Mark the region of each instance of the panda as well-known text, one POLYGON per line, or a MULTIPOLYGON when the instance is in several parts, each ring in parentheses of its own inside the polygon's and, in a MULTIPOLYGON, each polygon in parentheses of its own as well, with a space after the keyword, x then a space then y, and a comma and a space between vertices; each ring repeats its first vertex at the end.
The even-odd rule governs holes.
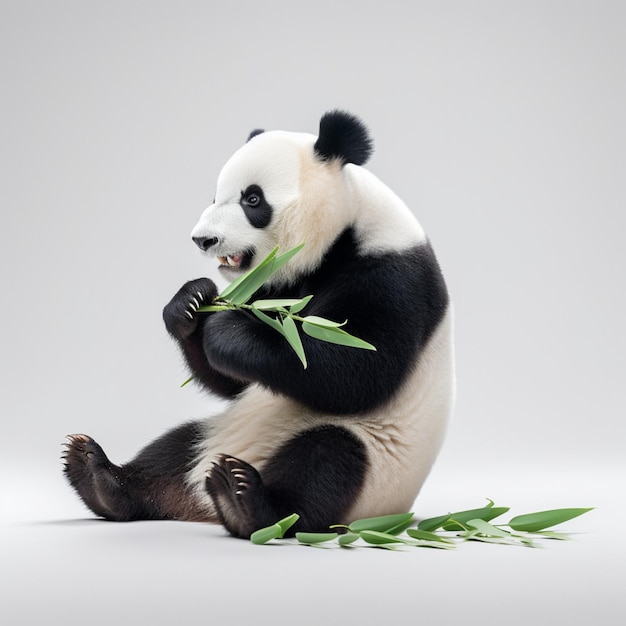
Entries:
POLYGON ((221 523, 231 535, 242 538, 295 512, 300 518, 291 530, 324 531, 332 524, 348 523, 354 519, 409 511, 440 449, 452 408, 455 387, 452 308, 442 272, 426 234, 405 203, 364 166, 374 147, 364 122, 347 111, 333 110, 321 116, 318 135, 295 132, 254 130, 219 172, 214 202, 203 212, 191 235, 202 253, 217 261, 221 274, 230 281, 256 265, 277 245, 284 252, 305 241, 305 247, 267 281, 254 298, 300 298, 314 296, 302 313, 347 323, 346 331, 376 346, 374 352, 323 342, 301 334, 309 366, 305 369, 282 336, 247 311, 233 310, 208 313, 197 311, 219 294, 215 283, 207 277, 186 282, 163 310, 166 330, 177 343, 196 384, 230 403, 224 412, 204 421, 187 422, 146 445, 130 463, 115 466, 92 438, 81 434, 67 436, 64 473, 85 504, 98 516, 116 521, 168 519, 221 523))

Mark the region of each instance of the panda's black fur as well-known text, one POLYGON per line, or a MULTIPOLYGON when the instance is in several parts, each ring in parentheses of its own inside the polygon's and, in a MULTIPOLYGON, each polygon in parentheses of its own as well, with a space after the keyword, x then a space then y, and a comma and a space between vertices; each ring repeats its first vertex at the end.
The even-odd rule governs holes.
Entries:
POLYGON ((360 168, 371 155, 372 142, 364 125, 353 115, 335 110, 322 117, 318 136, 256 130, 219 175, 217 200, 208 208, 191 235, 202 251, 219 256, 227 276, 242 271, 262 258, 263 246, 287 248, 288 235, 306 241, 307 232, 289 232, 290 223, 320 225, 337 218, 337 232, 318 233, 299 266, 295 264, 255 294, 255 298, 315 296, 303 313, 348 322, 347 331, 375 345, 376 352, 322 342, 300 333, 309 366, 305 370, 284 338, 249 312, 236 311, 202 314, 196 310, 219 294, 215 283, 206 277, 187 282, 175 295, 163 311, 166 329, 177 342, 196 383, 232 403, 232 408, 210 420, 180 425, 144 448, 132 462, 119 466, 112 464, 95 441, 85 435, 70 435, 65 456, 65 474, 91 511, 110 520, 167 519, 218 521, 234 536, 247 537, 254 531, 296 511, 301 518, 293 530, 326 530, 329 524, 350 521, 349 517, 394 513, 411 505, 436 455, 452 403, 454 381, 448 292, 432 248, 407 208, 380 181, 360 168), (310 187, 326 198, 300 197, 310 187), (268 173, 276 157, 277 173, 268 173))

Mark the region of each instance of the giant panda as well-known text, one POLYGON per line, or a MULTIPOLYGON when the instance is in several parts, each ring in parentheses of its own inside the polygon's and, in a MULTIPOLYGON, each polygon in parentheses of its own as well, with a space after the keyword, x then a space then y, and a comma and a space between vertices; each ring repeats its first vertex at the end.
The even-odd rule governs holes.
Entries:
POLYGON ((301 334, 309 366, 305 369, 282 336, 247 311, 197 312, 219 293, 215 283, 207 277, 186 282, 163 310, 165 327, 178 345, 196 384, 230 402, 226 411, 207 420, 185 423, 150 443, 129 463, 115 466, 91 437, 78 434, 67 437, 64 472, 86 505, 97 515, 110 520, 178 519, 221 523, 232 536, 245 538, 258 529, 296 512, 301 517, 292 530, 324 531, 329 525, 366 517, 409 511, 438 453, 453 404, 454 382, 452 310, 444 278, 426 233, 402 200, 363 166, 371 155, 373 143, 363 121, 347 112, 336 109, 321 116, 318 135, 294 132, 254 130, 219 172, 214 202, 203 212, 192 232, 193 241, 229 281, 257 265, 276 245, 284 252, 305 241, 304 249, 268 280, 254 298, 314 296, 302 313, 347 322, 346 330, 376 346, 376 352, 322 342, 301 334))

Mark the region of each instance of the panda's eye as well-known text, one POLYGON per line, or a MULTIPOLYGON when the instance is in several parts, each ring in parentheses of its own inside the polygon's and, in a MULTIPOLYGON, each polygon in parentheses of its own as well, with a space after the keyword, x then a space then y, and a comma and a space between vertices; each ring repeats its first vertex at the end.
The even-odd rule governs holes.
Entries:
POLYGON ((261 200, 259 195, 255 193, 250 193, 246 198, 246 202, 249 206, 253 207, 258 206, 261 200))

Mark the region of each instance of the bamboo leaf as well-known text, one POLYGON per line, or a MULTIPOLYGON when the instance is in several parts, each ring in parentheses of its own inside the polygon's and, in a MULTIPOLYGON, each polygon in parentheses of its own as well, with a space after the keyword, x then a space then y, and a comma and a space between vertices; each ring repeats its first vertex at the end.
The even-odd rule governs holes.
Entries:
POLYGON ((330 533, 321 533, 301 532, 297 532, 295 536, 297 540, 301 543, 312 545, 326 542, 334 540, 338 537, 338 533, 334 532, 330 533))
POLYGON ((450 544, 454 544, 455 543, 451 540, 435 533, 428 531, 408 528, 407 533, 408 535, 413 538, 421 541, 438 542, 450 544))
POLYGON ((376 349, 373 345, 346 332, 336 327, 324 327, 304 321, 302 324, 303 331, 310 336, 319 340, 331 343, 350 347, 370 350, 375 351, 376 349))
POLYGON ((390 528, 386 529, 386 533, 394 535, 398 535, 406 531, 412 526, 414 522, 414 518, 412 517, 404 522, 390 528))
POLYGON ((517 516, 509 521, 508 526, 517 531, 537 532, 572 519, 592 510, 592 508, 571 508, 548 510, 517 516))
POLYGON ((285 317, 282 322, 283 330, 283 334, 301 361, 305 370, 307 367, 307 362, 302 343, 295 323, 291 317, 285 317))
POLYGON ((278 251, 278 245, 268 255, 257 267, 252 269, 229 284, 222 292, 219 297, 225 299, 238 303, 245 303, 247 299, 241 299, 244 294, 250 291, 251 287, 254 287, 249 297, 260 288, 270 274, 274 260, 278 251))
POLYGON ((239 285, 236 290, 229 295, 228 300, 235 304, 244 304, 258 291, 273 273, 271 261, 258 266, 253 270, 254 274, 250 274, 245 282, 239 285))
POLYGON ((379 531, 384 532, 406 522, 411 521, 412 523, 414 514, 410 512, 408 513, 396 514, 359 519, 352 522, 348 527, 352 533, 359 533, 365 530, 372 531, 379 531))
POLYGON ((299 519, 300 516, 298 514, 294 513, 280 520, 276 523, 281 529, 281 533, 280 537, 282 538, 287 530, 293 526, 299 519))
POLYGON ((305 243, 302 243, 297 246, 282 254, 275 257, 273 265, 272 273, 275 272, 283 266, 305 246, 305 243))
POLYGON ((364 530, 359 533, 361 538, 368 543, 375 545, 397 544, 416 545, 414 541, 383 532, 370 530, 364 530))
POLYGON ((467 526, 475 529, 480 534, 486 537, 493 537, 510 539, 511 535, 510 533, 491 524, 490 524, 482 519, 477 518, 466 521, 467 526))
POLYGON ((278 246, 273 249, 268 256, 259 263, 260 264, 234 281, 221 292, 220 298, 228 300, 235 304, 244 304, 260 289, 270 276, 283 266, 304 247, 304 243, 278 256, 278 246))
POLYGON ((487 506, 475 509, 460 511, 422 520, 418 524, 418 529, 428 531, 433 531, 439 528, 443 528, 446 530, 465 530, 464 524, 469 520, 478 518, 489 521, 507 512, 510 507, 494 507, 494 502, 490 500, 487 506))
POLYGON ((359 534, 349 532, 338 536, 338 544, 343 547, 349 545, 353 543, 359 539, 359 534))
POLYGON ((255 309, 251 309, 252 313, 258 318, 284 336, 283 327, 279 321, 266 314, 259 310, 255 309))
POLYGON ((251 305, 254 309, 263 310, 278 310, 283 309, 294 306, 301 303, 303 299, 286 299, 273 299, 257 300, 251 303, 251 305))
POLYGON ((294 305, 291 305, 290 310, 291 313, 295 314, 299 312, 306 307, 313 297, 313 295, 309 295, 301 299, 300 302, 294 305))
POLYGON ((220 312, 218 311, 231 310, 232 307, 225 303, 220 305, 220 302, 209 305, 200 306, 197 310, 198 312, 203 313, 220 312))
POLYGON ((429 518, 424 519, 419 522, 417 528, 424 531, 433 531, 443 526, 443 524, 449 520, 452 514, 450 514, 429 518))
POLYGON ((463 511, 451 514, 450 519, 442 524, 442 528, 445 530, 465 530, 465 525, 469 520, 478 519, 488 522, 496 518, 509 511, 510 507, 497 507, 489 506, 483 508, 463 511))
POLYGON ((303 322, 306 322, 310 324, 324 328, 337 328, 343 326, 347 323, 347 320, 341 323, 335 322, 318 316, 311 315, 303 317, 303 322))
POLYGON ((281 527, 277 524, 273 524, 273 525, 260 529, 252 533, 250 537, 250 540, 253 544, 260 545, 264 544, 273 539, 282 537, 283 533, 281 527))

